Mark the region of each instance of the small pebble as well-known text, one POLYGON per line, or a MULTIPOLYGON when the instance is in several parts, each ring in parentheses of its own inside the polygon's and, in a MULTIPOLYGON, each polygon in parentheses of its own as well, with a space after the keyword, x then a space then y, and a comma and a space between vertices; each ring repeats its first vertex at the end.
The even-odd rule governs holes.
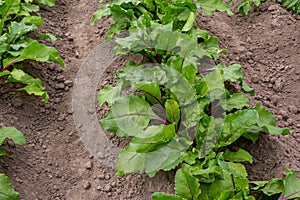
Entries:
POLYGON ((101 180, 102 180, 106 177, 102 174, 97 177, 101 180))
POLYGON ((58 83, 57 85, 56 83, 56 88, 59 89, 64 89, 65 87, 64 83, 58 83))
POLYGON ((106 192, 108 192, 112 191, 112 187, 109 185, 105 185, 104 189, 102 189, 106 192))
POLYGON ((101 191, 102 191, 102 187, 101 186, 97 186, 96 190, 101 191))
POLYGON ((90 189, 91 185, 92 184, 88 181, 87 181, 83 183, 83 188, 86 190, 90 189))
POLYGON ((110 178, 111 177, 107 174, 106 176, 105 174, 105 180, 109 180, 110 178))
POLYGON ((257 76, 256 74, 251 77, 251 82, 254 83, 258 83, 259 81, 259 79, 258 74, 257 76))
POLYGON ((294 120, 292 118, 288 118, 290 119, 287 119, 287 122, 289 126, 292 126, 294 124, 294 120))
POLYGON ((86 169, 91 170, 92 168, 92 162, 90 161, 88 161, 85 166, 86 169))

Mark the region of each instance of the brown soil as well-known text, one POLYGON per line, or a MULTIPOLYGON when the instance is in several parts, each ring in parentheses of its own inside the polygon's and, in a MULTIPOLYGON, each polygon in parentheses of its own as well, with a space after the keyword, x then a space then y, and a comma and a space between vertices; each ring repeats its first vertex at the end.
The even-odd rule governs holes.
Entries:
MULTIPOLYGON (((39 98, 20 93, 11 93, 0 96, 0 123, 9 126, 14 126, 24 132, 28 143, 23 147, 18 147, 9 142, 5 146, 11 156, 0 159, 0 171, 8 175, 14 187, 20 194, 22 200, 49 199, 91 200, 108 199, 150 199, 152 192, 159 191, 172 192, 173 173, 159 173, 155 178, 150 178, 143 174, 133 174, 121 177, 116 176, 114 169, 106 166, 91 156, 82 143, 73 122, 72 99, 72 89, 76 74, 85 58, 102 40, 111 22, 110 18, 102 20, 94 27, 90 26, 92 14, 98 7, 98 0, 58 0, 54 8, 44 8, 41 12, 46 25, 39 31, 53 33, 59 38, 55 45, 67 63, 67 68, 63 69, 55 64, 27 63, 26 70, 31 74, 42 79, 50 96, 50 101, 47 105, 39 98)), ((295 168, 299 173, 300 167, 300 103, 299 99, 300 91, 300 31, 300 18, 286 11, 276 4, 272 3, 264 3, 260 9, 260 13, 252 16, 250 24, 246 17, 236 16, 229 17, 222 13, 218 13, 210 17, 205 16, 199 17, 198 24, 214 35, 218 36, 222 47, 228 49, 228 54, 221 58, 226 64, 239 63, 243 65, 246 76, 246 80, 256 91, 255 97, 251 97, 252 103, 258 102, 271 110, 274 114, 280 127, 288 127, 295 133, 291 136, 262 136, 256 145, 240 142, 254 155, 254 164, 248 167, 250 180, 268 179, 272 177, 283 177, 285 167, 295 168)), ((6 90, 13 86, 5 85, 0 90, 6 90)))

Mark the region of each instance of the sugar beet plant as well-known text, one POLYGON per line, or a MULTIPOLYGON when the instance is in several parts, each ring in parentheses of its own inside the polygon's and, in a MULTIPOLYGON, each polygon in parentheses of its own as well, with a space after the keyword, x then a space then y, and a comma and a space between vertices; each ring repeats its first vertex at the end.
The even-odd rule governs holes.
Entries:
POLYGON ((160 170, 167 171, 175 169, 175 194, 167 194, 159 192, 153 194, 152 198, 156 200, 192 200, 196 199, 211 200, 243 199, 247 200, 258 199, 288 199, 299 198, 300 180, 296 178, 295 171, 288 169, 286 178, 252 182, 248 180, 244 162, 252 163, 252 157, 244 148, 232 153, 227 147, 241 137, 245 137, 254 143, 258 138, 260 132, 267 132, 273 135, 277 134, 286 135, 292 133, 287 129, 277 128, 273 115, 259 104, 251 108, 245 93, 253 94, 253 90, 243 80, 244 76, 241 65, 235 64, 226 67, 223 62, 215 66, 207 65, 209 59, 217 59, 224 50, 219 48, 217 38, 210 35, 204 30, 194 28, 197 15, 197 10, 202 9, 207 15, 217 11, 224 11, 231 15, 233 14, 226 3, 217 0, 207 1, 171 0, 167 1, 157 0, 116 0, 102 6, 94 15, 94 21, 105 16, 111 16, 115 22, 110 28, 107 39, 116 34, 128 31, 125 37, 116 38, 115 53, 120 54, 132 54, 142 55, 146 61, 139 63, 129 61, 122 71, 117 72, 118 82, 116 86, 107 85, 99 92, 98 99, 100 105, 107 104, 111 106, 109 113, 100 123, 104 129, 115 133, 120 137, 130 137, 131 141, 122 151, 117 159, 116 170, 119 175, 134 172, 146 172, 149 176, 153 176, 160 170), (227 86, 233 83, 239 83, 241 92, 230 92, 227 86))
MULTIPOLYGON (((28 37, 27 34, 37 29, 38 27, 43 25, 43 21, 41 17, 32 15, 34 13, 39 11, 39 6, 32 3, 34 0, 0 0, 0 77, 6 77, 6 83, 10 82, 21 83, 25 87, 18 88, 17 91, 25 91, 29 94, 33 94, 39 96, 43 96, 46 102, 48 101, 48 95, 44 88, 40 79, 33 77, 22 70, 21 62, 27 60, 32 60, 42 62, 54 61, 63 66, 65 65, 63 61, 58 54, 57 50, 54 48, 41 43, 31 37, 28 37)), ((55 0, 36 0, 35 2, 50 6, 54 5, 55 0)), ((51 34, 40 34, 36 37, 45 37, 50 38, 53 42, 57 39, 51 34)))
MULTIPOLYGON (((22 62, 26 60, 30 60, 42 62, 54 61, 65 67, 65 65, 55 48, 46 45, 39 42, 32 37, 27 35, 37 29, 38 27, 43 25, 43 21, 41 17, 32 15, 32 13, 38 12, 39 8, 38 4, 43 4, 47 6, 53 6, 56 0, 35 0, 33 4, 33 0, 0 0, 0 78, 5 80, 5 83, 19 83, 23 86, 14 91, 25 91, 29 94, 32 94, 44 97, 46 103, 48 100, 48 95, 44 88, 40 79, 33 77, 24 71, 23 72, 22 62)), ((22 133, 13 127, 7 127, 0 125, 0 146, 3 144, 6 138, 10 139, 15 143, 19 145, 25 145, 25 139, 22 133)), ((19 194, 13 190, 10 182, 7 176, 0 174, 0 200, 15 200, 19 199, 19 194)), ((39 34, 34 38, 41 38, 43 37, 50 38, 53 43, 57 39, 52 34, 39 34)), ((0 150, 0 156, 6 156, 7 154, 4 150, 0 150)))

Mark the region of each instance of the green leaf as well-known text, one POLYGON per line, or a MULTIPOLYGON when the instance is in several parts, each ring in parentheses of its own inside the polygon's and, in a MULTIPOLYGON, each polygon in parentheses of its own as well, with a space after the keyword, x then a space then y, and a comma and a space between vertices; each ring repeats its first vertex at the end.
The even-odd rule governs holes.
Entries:
POLYGON ((139 90, 143 91, 147 93, 147 99, 154 104, 160 104, 162 103, 161 99, 161 95, 160 86, 158 84, 150 83, 133 83, 132 88, 132 90, 139 90))
MULTIPOLYGON (((20 0, 6 0, 3 2, 5 3, 0 6, 0 14, 2 19, 6 18, 7 17, 12 14, 17 14, 19 12, 20 8, 20 0)), ((0 28, 2 28, 1 26, 0 28)))
POLYGON ((182 157, 192 142, 185 140, 187 139, 181 138, 175 138, 169 143, 158 150, 153 152, 147 153, 145 165, 146 171, 147 174, 152 177, 160 170, 168 171, 174 168, 182 161, 182 157))
POLYGON ((116 165, 117 174, 120 176, 121 176, 127 173, 137 172, 141 172, 144 171, 145 167, 145 164, 146 154, 142 153, 137 153, 135 148, 131 146, 126 146, 121 152, 118 157, 116 165))
POLYGON ((54 6, 55 4, 55 0, 36 0, 38 3, 43 4, 47 6, 54 6))
POLYGON ((204 200, 213 200, 215 199, 223 193, 225 192, 232 191, 233 194, 234 189, 232 183, 232 181, 227 179, 223 180, 222 179, 218 179, 213 182, 214 183, 208 184, 204 183, 200 185, 201 192, 199 196, 199 199, 204 200))
POLYGON ((193 175, 198 178, 201 183, 213 183, 215 180, 223 178, 223 173, 222 168, 216 165, 211 166, 207 167, 209 168, 203 169, 197 166, 193 167, 192 172, 193 175))
POLYGON ((263 193, 269 196, 271 196, 275 194, 282 193, 284 188, 284 183, 282 179, 274 178, 270 180, 264 187, 260 189, 263 193))
POLYGON ((36 36, 39 38, 49 38, 50 39, 52 43, 56 42, 57 38, 52 34, 50 33, 46 33, 44 34, 40 34, 36 36))
POLYGON ((1 54, 7 51, 8 43, 7 39, 8 41, 8 35, 7 34, 3 34, 0 38, 0 54, 1 54))
POLYGON ((296 199, 300 198, 300 179, 296 177, 296 172, 295 170, 291 170, 287 168, 287 173, 285 179, 283 180, 284 186, 283 192, 282 193, 279 199, 284 199, 282 198, 291 199, 296 199))
POLYGON ((65 64, 59 55, 56 49, 52 47, 47 46, 44 44, 40 44, 39 42, 35 41, 34 40, 31 44, 26 47, 21 51, 20 56, 12 59, 6 59, 2 62, 4 62, 4 66, 6 66, 12 63, 20 62, 26 60, 31 60, 43 62, 54 61, 58 63, 62 66, 63 66, 64 68, 65 64))
POLYGON ((48 102, 49 97, 47 92, 43 91, 45 90, 45 88, 42 84, 42 82, 41 80, 37 78, 33 78, 33 77, 25 73, 23 70, 14 68, 12 71, 13 72, 10 72, 6 82, 10 82, 26 84, 26 86, 22 88, 17 89, 26 91, 29 95, 33 94, 37 96, 43 96, 46 103, 47 102, 48 102))
POLYGON ((204 12, 204 13, 208 15, 212 15, 215 11, 218 11, 225 12, 230 16, 234 15, 232 11, 231 11, 229 6, 225 3, 221 1, 217 0, 209 0, 211 1, 203 0, 198 0, 197 2, 197 6, 201 8, 204 12))
POLYGON ((135 136, 142 132, 148 125, 151 119, 155 119, 159 120, 164 121, 164 120, 157 116, 152 110, 148 102, 145 101, 144 97, 137 95, 130 96, 125 96, 118 98, 120 99, 115 100, 111 108, 110 113, 107 117, 101 120, 100 121, 101 126, 107 130, 114 132, 119 136, 135 136))
POLYGON ((194 147, 191 151, 187 151, 183 156, 183 161, 190 165, 192 165, 196 163, 196 159, 200 158, 200 151, 195 148, 194 147))
POLYGON ((250 189, 253 190, 255 190, 253 191, 258 190, 264 187, 269 181, 252 181, 250 182, 252 185, 256 185, 250 189))
POLYGON ((244 74, 242 70, 242 66, 238 64, 234 64, 227 67, 223 64, 225 63, 221 63, 216 67, 224 72, 224 78, 225 80, 229 80, 233 82, 239 81, 243 91, 252 95, 254 95, 254 89, 249 87, 244 81, 244 74))
POLYGON ((265 108, 260 105, 261 104, 255 104, 257 105, 253 108, 258 112, 259 118, 257 125, 263 129, 265 131, 273 135, 278 134, 283 135, 287 135, 291 134, 291 131, 286 128, 277 128, 276 126, 276 122, 272 113, 265 108))
POLYGON ((184 152, 188 148, 191 143, 183 138, 177 138, 158 149, 158 150, 146 153, 139 153, 137 152, 141 145, 136 145, 132 143, 128 146, 124 148, 122 152, 119 155, 116 168, 119 175, 122 175, 126 173, 137 172, 145 171, 151 178, 160 170, 168 171, 168 170, 172 169, 177 166, 182 159, 181 158, 184 152))
POLYGON ((187 32, 191 30, 193 28, 195 21, 195 17, 196 17, 194 12, 190 12, 189 18, 188 19, 182 29, 183 32, 187 32))
POLYGON ((171 100, 167 100, 165 104, 166 112, 166 117, 168 121, 168 122, 173 123, 175 123, 177 125, 180 119, 180 109, 178 104, 175 100, 169 99, 171 100))
POLYGON ((249 105, 249 101, 247 97, 240 93, 236 93, 232 95, 226 100, 226 105, 224 109, 226 109, 228 111, 232 111, 234 109, 241 109, 245 107, 248 107, 249 105))
POLYGON ((255 6, 259 7, 261 3, 261 0, 252 0, 255 6))
POLYGON ((238 12, 243 15, 248 15, 249 12, 252 8, 250 0, 243 0, 238 6, 238 12))
POLYGON ((224 125, 221 137, 219 143, 219 147, 221 147, 229 145, 234 142, 242 135, 246 132, 248 131, 248 130, 251 126, 256 124, 259 118, 258 114, 256 110, 242 110, 234 113, 230 114, 225 117, 224 125))
POLYGON ((5 174, 0 174, 0 199, 3 200, 19 200, 19 193, 17 192, 13 189, 9 179, 5 174))
POLYGON ((240 149, 236 152, 231 152, 231 151, 227 149, 224 154, 224 159, 232 162, 250 162, 248 163, 252 164, 253 160, 251 155, 246 150, 240 149))
POLYGON ((236 177, 240 177, 245 178, 247 177, 247 173, 244 165, 239 163, 227 162, 220 159, 218 161, 218 165, 225 171, 230 174, 231 174, 236 177))
POLYGON ((175 177, 175 190, 176 194, 186 199, 197 199, 200 193, 201 192, 199 188, 200 186, 196 177, 194 177, 191 173, 189 166, 185 164, 184 163, 181 167, 181 169, 177 170, 175 177))
POLYGON ((105 85, 103 89, 98 93, 98 102, 100 106, 104 105, 105 104, 110 104, 110 105, 116 100, 120 97, 121 89, 121 84, 117 84, 119 85, 115 87, 113 87, 110 85, 105 85))
POLYGON ((224 78, 223 71, 219 70, 214 70, 206 75, 203 79, 204 80, 209 92, 208 97, 209 95, 210 100, 212 101, 216 99, 220 100, 225 99, 225 91, 224 78))
POLYGON ((189 82, 190 83, 192 84, 195 80, 196 72, 197 74, 197 70, 193 65, 189 65, 187 66, 186 66, 183 68, 182 73, 184 76, 189 82))
POLYGON ((93 22, 90 24, 94 26, 97 20, 101 19, 105 16, 107 16, 111 15, 110 9, 108 5, 105 5, 103 6, 93 14, 93 22))
POLYGON ((18 23, 14 21, 11 24, 10 29, 9 27, 10 38, 11 36, 10 40, 13 41, 18 38, 27 33, 37 29, 37 26, 35 24, 27 25, 26 24, 22 22, 18 23))
POLYGON ((6 70, 2 72, 0 72, 0 77, 6 76, 10 74, 10 71, 6 70))
POLYGON ((21 23, 23 23, 27 25, 31 25, 33 24, 37 26, 42 26, 44 24, 42 18, 38 16, 28 16, 24 17, 21 21, 21 23))
POLYGON ((25 145, 26 142, 23 133, 16 129, 17 128, 11 127, 1 126, 0 129, 0 145, 2 145, 6 138, 11 139, 15 144, 20 145, 25 145))
POLYGON ((32 4, 28 4, 22 3, 21 5, 22 9, 28 12, 38 12, 39 10, 39 6, 32 4))
POLYGON ((171 141, 176 135, 175 128, 174 124, 166 125, 160 124, 162 125, 156 126, 150 126, 145 130, 139 133, 137 136, 132 139, 130 145, 135 146, 136 152, 140 153, 144 153, 151 152, 157 150, 162 146, 171 141))
POLYGON ((152 200, 187 200, 179 196, 171 194, 167 194, 160 192, 156 192, 152 194, 152 200))
POLYGON ((0 156, 8 156, 8 154, 5 150, 1 149, 0 150, 0 156))

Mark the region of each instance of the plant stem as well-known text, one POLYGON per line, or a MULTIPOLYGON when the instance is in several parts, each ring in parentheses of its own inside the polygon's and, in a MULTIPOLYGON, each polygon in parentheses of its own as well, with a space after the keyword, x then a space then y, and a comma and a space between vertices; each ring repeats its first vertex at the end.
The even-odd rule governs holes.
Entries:
POLYGON ((1 68, 0 72, 6 71, 4 70, 9 70, 7 69, 18 62, 19 61, 14 61, 16 62, 12 62, 10 63, 2 69, 1 68))
POLYGON ((291 197, 299 193, 300 191, 296 191, 298 192, 295 192, 287 196, 282 198, 281 200, 287 200, 291 197))
POLYGON ((236 188, 234 178, 232 174, 231 175, 232 183, 234 191, 234 195, 236 195, 236 188))

